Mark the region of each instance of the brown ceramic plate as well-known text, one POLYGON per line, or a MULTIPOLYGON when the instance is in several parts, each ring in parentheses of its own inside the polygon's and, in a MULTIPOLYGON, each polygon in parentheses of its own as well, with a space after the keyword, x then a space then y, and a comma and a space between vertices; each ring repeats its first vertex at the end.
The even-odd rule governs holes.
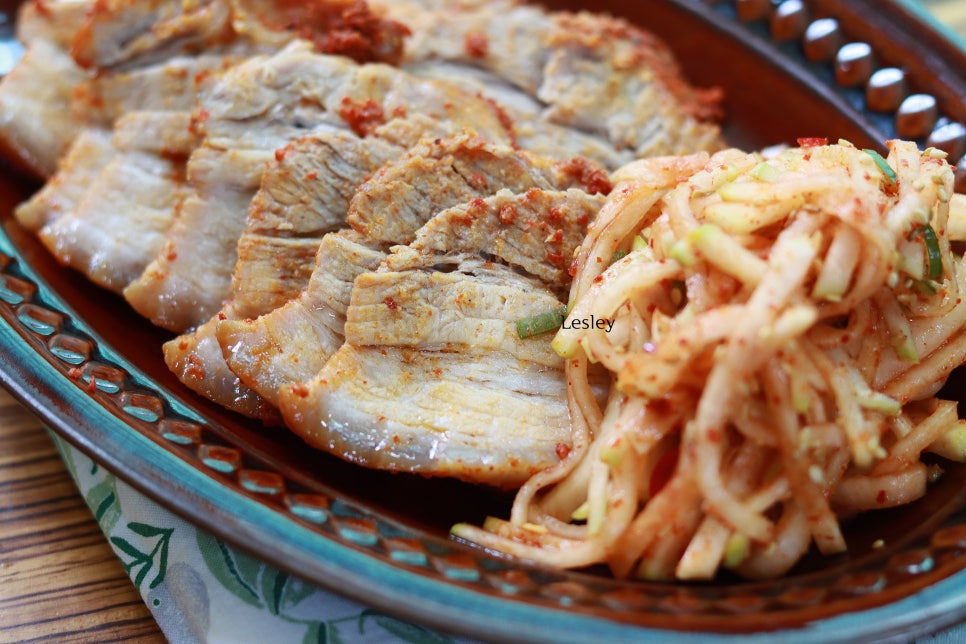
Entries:
MULTIPOLYGON (((478 487, 363 470, 311 450, 283 431, 269 431, 205 402, 180 385, 162 364, 160 344, 169 337, 134 315, 123 301, 89 285, 81 276, 57 266, 38 243, 10 218, 11 208, 37 186, 6 169, 0 177, 0 380, 59 433, 150 496, 214 534, 287 571, 390 612, 454 632, 496 639, 563 641, 616 641, 672 634, 687 641, 703 640, 710 634, 735 633, 747 640, 768 639, 781 630, 796 641, 865 640, 886 636, 903 640, 966 619, 966 467, 951 466, 925 499, 908 506, 863 517, 846 525, 850 554, 830 558, 810 557, 782 580, 756 584, 725 578, 709 584, 661 584, 612 580, 602 575, 534 568, 465 547, 446 538, 450 524, 506 513, 510 498, 478 487)), ((858 145, 876 147, 897 135, 945 148, 958 161, 966 145, 966 55, 902 2, 879 0, 786 2, 669 0, 614 2, 593 4, 656 31, 669 41, 697 85, 721 85, 727 95, 727 135, 735 145, 760 146, 811 136, 848 139, 858 145), (901 69, 903 84, 869 82, 869 73, 884 66, 901 69), (920 96, 900 107, 910 93, 920 96)), ((954 376, 946 394, 962 398, 966 385, 954 376)), ((582 8, 591 3, 554 2, 555 8, 582 8)))

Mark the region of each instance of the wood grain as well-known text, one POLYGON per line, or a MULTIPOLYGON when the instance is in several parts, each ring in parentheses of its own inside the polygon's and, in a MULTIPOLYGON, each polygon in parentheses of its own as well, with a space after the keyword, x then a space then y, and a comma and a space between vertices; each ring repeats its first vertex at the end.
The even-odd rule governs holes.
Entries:
POLYGON ((164 637, 107 542, 63 465, 50 438, 39 422, 4 391, 0 389, 0 642, 113 642, 117 641, 164 642, 164 637))

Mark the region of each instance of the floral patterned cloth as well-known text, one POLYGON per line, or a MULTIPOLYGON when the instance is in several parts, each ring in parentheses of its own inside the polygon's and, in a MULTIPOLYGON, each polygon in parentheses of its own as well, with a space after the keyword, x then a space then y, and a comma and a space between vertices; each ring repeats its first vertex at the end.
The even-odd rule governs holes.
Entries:
POLYGON ((174 644, 268 642, 283 643, 341 643, 368 642, 435 644, 469 641, 444 635, 379 612, 312 585, 257 560, 210 535, 154 503, 57 436, 52 434, 65 464, 105 535, 168 640, 174 644))
MULTIPOLYGON (((270 566, 238 550, 180 518, 145 497, 59 437, 51 433, 67 467, 105 535, 168 640, 174 644, 207 643, 243 644, 247 642, 352 644, 363 643, 463 644, 473 640, 451 637, 399 619, 317 587, 270 566)), ((966 641, 966 624, 921 639, 915 644, 959 644, 966 641)))

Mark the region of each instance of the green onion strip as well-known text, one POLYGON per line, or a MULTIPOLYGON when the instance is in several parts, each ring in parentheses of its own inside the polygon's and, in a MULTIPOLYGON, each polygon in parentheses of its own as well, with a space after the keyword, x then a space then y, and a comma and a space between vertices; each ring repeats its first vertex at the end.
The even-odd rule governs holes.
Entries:
POLYGON ((877 151, 869 149, 864 149, 863 152, 869 154, 875 162, 877 166, 886 178, 890 184, 897 185, 897 176, 895 172, 884 157, 877 151))
POLYGON ((943 272, 942 259, 941 253, 936 233, 931 225, 925 225, 920 229, 923 237, 927 253, 928 265, 928 275, 930 279, 936 279, 942 276, 943 272))
POLYGON ((521 339, 526 339, 532 337, 558 329, 562 325, 567 313, 567 307, 564 306, 559 308, 529 317, 520 319, 516 321, 516 328, 518 335, 521 339))

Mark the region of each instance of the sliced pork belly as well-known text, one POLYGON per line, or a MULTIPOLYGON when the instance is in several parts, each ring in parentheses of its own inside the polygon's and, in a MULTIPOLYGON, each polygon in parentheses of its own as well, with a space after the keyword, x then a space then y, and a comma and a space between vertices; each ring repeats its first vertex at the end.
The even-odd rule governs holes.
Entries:
POLYGON ((233 156, 241 155, 271 160, 278 149, 313 130, 352 130, 364 135, 383 122, 415 111, 440 120, 472 120, 480 133, 499 141, 508 137, 495 109, 482 98, 469 96, 452 87, 429 80, 421 80, 382 64, 357 65, 344 58, 314 54, 303 46, 294 46, 270 58, 252 60, 229 71, 210 93, 204 96, 196 113, 205 116, 206 140, 189 162, 189 176, 196 193, 185 201, 164 249, 141 277, 124 292, 133 307, 158 325, 180 332, 200 324, 219 311, 229 296, 232 272, 237 256, 237 242, 243 232, 248 208, 259 184, 265 163, 252 167, 251 181, 242 183, 234 178, 233 156), (199 154, 211 165, 205 177, 191 171, 199 154))
POLYGON ((565 384, 559 370, 522 362, 504 352, 460 353, 428 352, 402 347, 371 348, 346 345, 333 356, 317 379, 282 389, 281 406, 287 424, 312 445, 365 467, 450 477, 507 488, 517 487, 533 474, 559 461, 558 446, 569 444, 570 436, 565 384))
POLYGON ((400 59, 403 38, 408 32, 405 26, 370 12, 366 4, 356 0, 326 0, 319 2, 293 2, 281 3, 262 0, 203 0, 187 3, 180 0, 114 0, 97 3, 81 25, 72 41, 72 50, 81 66, 96 68, 128 68, 150 64, 178 55, 207 51, 231 43, 242 43, 252 49, 277 50, 296 38, 311 41, 317 52, 342 55, 360 62, 377 61, 395 63, 400 59))
MULTIPOLYGON (((489 143, 477 136, 468 133, 447 139, 424 141, 400 159, 383 168, 359 188, 350 205, 348 219, 363 240, 374 247, 413 241, 420 227, 438 213, 477 200, 481 203, 495 192, 504 189, 518 193, 527 193, 532 189, 554 191, 577 187, 593 190, 601 190, 600 176, 571 160, 560 162, 489 143), (575 165, 581 166, 582 172, 574 172, 575 165)), ((327 294, 314 286, 329 279, 330 261, 319 252, 309 287, 296 300, 253 321, 224 321, 219 324, 218 335, 232 370, 242 381, 269 401, 275 401, 278 384, 308 379, 315 374, 331 353, 332 343, 327 332, 319 336, 317 318, 328 318, 328 311, 333 305, 327 294)), ((560 245, 562 256, 553 258, 563 265, 570 256, 565 245, 560 245)), ((560 239, 569 244, 583 233, 571 233, 560 239)), ((481 227, 474 240, 482 240, 487 234, 481 227)), ((535 204, 540 201, 539 192, 529 192, 535 204)), ((170 367, 173 349, 165 348, 170 367)), ((555 240, 544 247, 557 249, 555 240)), ((532 233, 541 234, 544 228, 536 227, 532 233)), ((582 227, 590 215, 585 212, 582 227)), ((544 252, 536 261, 546 260, 544 252)), ((521 215, 520 223, 528 220, 521 215)))
POLYGON ((417 76, 435 79, 454 84, 469 92, 483 96, 500 106, 508 123, 512 123, 516 146, 540 154, 558 157, 569 157, 578 156, 593 160, 607 168, 614 169, 633 160, 635 156, 629 149, 620 149, 604 137, 553 123, 544 117, 544 105, 521 89, 512 85, 494 73, 464 64, 438 60, 428 60, 408 64, 405 69, 417 76))
POLYGON ((344 228, 349 203, 359 184, 384 165, 402 154, 402 148, 377 136, 362 138, 350 131, 340 131, 313 134, 298 140, 282 149, 263 176, 261 187, 251 203, 245 230, 238 242, 238 255, 232 285, 231 298, 223 314, 236 318, 255 317, 281 306, 298 295, 307 284, 315 263, 315 255, 324 234, 344 228))
POLYGON ((370 467, 450 477, 505 487, 517 486, 534 473, 558 461, 557 446, 570 442, 570 426, 562 361, 551 349, 548 340, 518 338, 514 321, 561 307, 559 299, 540 281, 520 275, 511 268, 469 256, 450 256, 446 273, 432 270, 441 260, 429 255, 421 266, 402 272, 379 271, 360 275, 354 286, 345 329, 346 341, 314 379, 280 388, 279 405, 287 425, 311 444, 370 467))
POLYGON ((16 33, 18 40, 25 45, 25 52, 12 71, 0 81, 0 145, 11 159, 18 161, 28 171, 40 177, 49 177, 57 170, 59 160, 67 151, 71 143, 87 122, 82 115, 71 115, 69 108, 74 86, 88 77, 69 55, 70 43, 78 25, 93 4, 93 0, 45 0, 22 3, 18 13, 16 33))
POLYGON ((248 206, 251 197, 257 189, 264 166, 273 155, 271 151, 246 149, 228 151, 202 147, 192 153, 187 170, 191 191, 179 206, 174 222, 167 232, 161 249, 141 274, 124 289, 123 295, 134 308, 162 327, 179 330, 204 321, 219 302, 213 302, 212 293, 223 293, 226 268, 225 247, 237 242, 238 233, 230 226, 248 206))
MULTIPOLYGON (((344 227, 350 201, 359 185, 372 174, 424 139, 449 141, 435 152, 426 150, 423 154, 444 156, 476 139, 469 134, 458 136, 468 123, 427 118, 423 115, 413 115, 391 121, 376 128, 365 138, 343 131, 314 134, 294 142, 278 152, 263 176, 262 185, 251 204, 245 230, 240 239, 230 301, 218 316, 237 318, 255 317, 273 310, 299 294, 315 266, 314 253, 325 233, 344 227)), ((606 173, 591 164, 574 161, 569 166, 571 173, 584 173, 585 185, 596 180, 606 184, 606 173)), ((487 175, 485 169, 471 168, 478 178, 487 175)), ((560 166, 562 172, 567 172, 565 164, 560 166)))
POLYGON ((46 224, 40 231, 40 238, 59 261, 84 273, 98 285, 119 292, 141 273, 163 244, 164 236, 171 224, 177 203, 185 194, 183 161, 197 143, 189 130, 191 114, 183 112, 134 112, 118 120, 113 139, 113 157, 88 186, 86 193, 73 209, 46 224))
POLYGON ((24 54, 12 71, 0 80, 0 145, 11 153, 10 157, 19 161, 26 169, 40 177, 51 177, 57 169, 59 160, 67 151, 72 141, 86 125, 85 120, 71 114, 70 108, 74 86, 86 79, 86 74, 76 65, 67 52, 54 43, 41 38, 30 42, 24 54))
POLYGON ((547 343, 519 339, 515 326, 515 320, 560 308, 558 298, 539 280, 519 274, 511 268, 468 252, 443 256, 425 255, 402 271, 379 270, 362 274, 355 280, 346 319, 345 332, 346 342, 354 346, 409 346, 431 351, 459 351, 461 347, 471 347, 474 353, 503 349, 519 359, 547 366, 561 366, 561 361, 547 343))
POLYGON ((223 42, 231 33, 231 5, 221 0, 202 0, 194 2, 183 2, 179 0, 114 0, 110 2, 97 2, 73 37, 71 50, 78 63, 84 67, 104 69, 124 65, 148 64, 186 53, 195 52, 223 42))
POLYGON ((557 462, 557 445, 570 443, 570 431, 562 361, 550 348, 549 337, 519 339, 516 320, 559 308, 566 276, 560 273, 558 252, 571 255, 604 198, 576 190, 550 192, 534 189, 517 196, 506 191, 443 211, 418 232, 412 245, 395 248, 377 271, 361 274, 354 283, 345 324, 345 344, 332 356, 315 378, 279 388, 279 405, 287 425, 309 442, 350 460, 385 469, 453 477, 505 487, 518 485, 535 472, 557 462), (542 252, 528 253, 542 241, 542 252), (480 370, 479 365, 488 365, 500 371, 480 370))
POLYGON ((20 42, 28 45, 38 40, 45 40, 54 44, 64 51, 69 51, 75 33, 95 4, 95 0, 33 0, 22 3, 17 16, 16 35, 20 42))
MULTIPOLYGON (((262 186, 250 205, 246 227, 238 243, 231 298, 213 319, 165 346, 165 358, 172 371, 191 388, 231 409, 262 413, 266 406, 251 403, 259 398, 228 370, 223 353, 214 350, 216 329, 221 321, 253 318, 283 306, 302 292, 314 270, 322 234, 344 226, 350 200, 358 187, 371 174, 400 155, 422 137, 445 137, 463 129, 468 123, 430 118, 422 114, 392 120, 375 128, 365 139, 351 131, 321 132, 306 136, 277 151, 262 178, 262 186)), ((315 372, 341 342, 341 320, 336 340, 320 329, 323 349, 319 351, 315 372)), ((326 307, 330 296, 316 284, 309 286, 316 307, 326 307)), ((344 262, 338 258, 318 260, 329 272, 344 262)), ((349 291, 346 287, 338 305, 343 312, 349 291)), ((320 272, 318 276, 325 289, 331 277, 320 272)), ((352 264, 357 251, 351 250, 345 260, 352 264)), ((304 329, 314 328, 310 321, 304 329)), ((271 387, 273 401, 276 387, 271 387)))
MULTIPOLYGON (((264 414, 275 410, 243 384, 229 368, 215 334, 219 321, 250 318, 282 306, 299 295, 309 282, 323 233, 344 227, 349 202, 358 184, 387 161, 401 155, 402 149, 375 136, 363 139, 350 131, 319 132, 298 140, 281 149, 263 176, 261 188, 251 203, 245 231, 238 242, 238 257, 232 283, 232 296, 219 313, 197 328, 164 346, 165 359, 170 369, 189 387, 228 408, 269 421, 275 419, 264 414)), ((337 257, 323 260, 332 270, 346 260, 337 257)), ((376 264, 383 254, 376 253, 376 264)), ((370 268, 371 260, 363 265, 370 268)))
POLYGON ((580 187, 592 192, 607 192, 610 188, 606 174, 600 168, 581 160, 559 160, 492 144, 484 138, 469 133, 452 138, 422 142, 403 159, 380 170, 372 179, 361 186, 353 199, 347 219, 348 223, 373 243, 408 244, 418 229, 443 208, 490 195, 501 189, 522 193, 531 188, 550 189, 580 187))
POLYGON ((28 44, 24 56, 0 84, 0 141, 34 173, 49 178, 57 168, 57 162, 67 151, 72 141, 82 130, 92 126, 110 128, 116 118, 125 113, 137 110, 191 110, 196 92, 195 80, 203 77, 203 73, 222 69, 235 59, 221 55, 210 55, 166 61, 149 68, 115 73, 88 73, 77 65, 68 49, 84 17, 95 4, 101 11, 108 3, 59 1, 45 4, 42 10, 37 3, 27 4, 21 13, 26 22, 17 33, 28 44))
POLYGON ((298 295, 307 284, 315 265, 315 255, 323 235, 345 227, 350 201, 360 185, 379 169, 396 159, 422 138, 453 136, 471 124, 466 122, 432 119, 422 114, 395 119, 377 127, 366 137, 342 130, 316 133, 297 140, 278 151, 264 173, 260 189, 251 202, 244 232, 238 242, 238 256, 233 277, 230 301, 218 315, 219 319, 255 317, 279 307, 298 295))
POLYGON ((311 444, 371 467, 450 477, 504 487, 517 486, 537 471, 558 462, 558 445, 571 443, 563 362, 550 347, 549 336, 520 339, 515 321, 559 308, 567 280, 561 259, 571 257, 605 198, 579 190, 547 191, 534 188, 518 194, 505 191, 442 211, 420 229, 409 246, 396 246, 377 271, 361 274, 354 282, 344 328, 345 342, 312 380, 280 387, 279 406, 287 425, 311 444))
POLYGON ((0 143, 31 172, 48 178, 78 132, 88 124, 110 125, 113 118, 133 109, 188 109, 190 80, 197 75, 189 66, 209 67, 206 58, 236 59, 262 53, 272 53, 298 37, 309 37, 320 51, 344 54, 359 60, 398 61, 406 28, 392 21, 382 20, 355 3, 341 2, 278 5, 248 0, 209 0, 187 3, 176 0, 113 0, 107 3, 78 0, 38 0, 24 4, 17 34, 28 47, 25 56, 0 84, 0 143))
POLYGON ((131 70, 102 73, 86 78, 72 89, 71 109, 76 118, 83 118, 87 123, 109 127, 119 116, 136 111, 192 111, 198 93, 214 82, 218 75, 242 60, 236 55, 220 55, 182 56, 163 61, 153 65, 131 70))
POLYGON ((526 92, 545 106, 544 115, 549 121, 602 137, 619 149, 627 149, 639 156, 681 154, 718 145, 718 128, 707 120, 716 113, 720 98, 717 92, 696 91, 683 80, 669 49, 653 35, 622 21, 604 15, 548 13, 534 6, 482 3, 465 10, 408 12, 407 24, 412 32, 406 48, 407 60, 422 61, 433 59, 456 61, 484 69, 526 92))
MULTIPOLYGON (((385 257, 384 253, 365 244, 354 230, 347 230, 326 235, 318 248, 317 265, 325 269, 314 271, 308 285, 298 298, 275 310, 254 320, 218 320, 215 331, 222 351, 222 365, 226 361, 232 372, 246 386, 273 405, 277 403, 277 390, 282 385, 303 380, 319 371, 331 355, 342 345, 345 318, 354 279, 365 272, 375 270, 385 257)), ((169 342, 165 347, 166 360, 172 369, 181 374, 188 359, 186 352, 169 342)), ((217 393, 219 402, 234 383, 223 383, 228 386, 217 393)))
MULTIPOLYGON (((381 117, 394 116, 378 98, 375 111, 368 104, 369 92, 359 90, 362 80, 350 89, 344 73, 332 72, 331 66, 307 64, 313 55, 304 49, 296 48, 257 64, 244 65, 232 73, 233 83, 223 83, 221 91, 213 92, 211 100, 205 100, 198 113, 208 115, 206 145, 220 149, 237 149, 237 137, 244 131, 264 123, 269 104, 280 106, 271 118, 313 128, 321 121, 334 122, 333 115, 345 115, 344 123, 363 132, 371 127, 371 118, 381 110, 381 117), (349 96, 349 104, 340 106, 331 101, 337 95, 340 100, 349 96), (323 75, 313 68, 328 68, 323 75), (293 103, 293 96, 300 96, 302 100, 293 103)), ((241 233, 241 214, 234 221, 220 228, 219 238, 226 242, 224 252, 211 254, 215 246, 206 244, 204 257, 212 259, 203 266, 185 265, 189 274, 184 274, 180 261, 169 263, 161 256, 130 297, 133 306, 157 323, 173 330, 181 330, 198 325, 217 311, 230 292, 228 275, 224 267, 231 266, 236 258, 236 245, 230 240, 241 233), (170 310, 161 311, 150 300, 162 300, 167 303, 179 301, 174 293, 189 293, 192 305, 197 307, 198 315, 178 316, 170 310), (206 293, 193 292, 190 275, 200 270, 211 276, 220 272, 222 288, 206 293)), ((530 93, 533 98, 549 105, 540 114, 558 119, 564 125, 599 136, 613 146, 635 152, 644 150, 637 144, 673 122, 664 123, 656 117, 621 124, 625 131, 612 124, 603 127, 597 122, 603 114, 586 112, 571 95, 558 104, 537 92, 545 80, 555 77, 541 67, 539 84, 517 71, 507 58, 511 53, 490 58, 478 55, 468 58, 464 47, 453 51, 433 45, 443 32, 453 35, 461 44, 474 34, 465 33, 464 21, 434 23, 435 18, 423 20, 423 13, 400 9, 399 18, 410 17, 415 30, 429 29, 433 34, 413 35, 414 42, 423 43, 407 51, 407 60, 417 62, 425 58, 447 58, 479 65, 530 93), (561 115, 573 113, 577 115, 570 119, 561 115)), ((564 18, 550 20, 543 12, 515 16, 519 23, 512 29, 532 35, 538 32, 547 38, 538 42, 534 51, 512 51, 513 56, 521 55, 528 64, 539 58, 571 56, 575 50, 588 47, 590 37, 579 30, 590 30, 581 24, 563 24, 564 18), (540 16, 543 31, 524 28, 525 18, 540 16), (571 28, 579 33, 568 40, 560 34, 571 28)), ((599 41, 605 31, 630 39, 624 48, 596 43, 603 66, 621 83, 621 94, 607 97, 627 102, 629 95, 642 88, 640 84, 631 86, 625 78, 653 78, 654 71, 639 72, 637 76, 616 72, 621 56, 636 52, 638 33, 631 31, 615 31, 615 25, 593 23, 599 41)), ((499 30, 512 24, 505 20, 502 12, 473 5, 462 15, 460 11, 431 13, 438 16, 449 13, 495 21, 492 26, 481 24, 480 28, 499 30)), ((393 109, 402 112, 424 111, 423 90, 398 92, 390 101, 393 109)), ((662 109, 673 102, 674 95, 668 91, 667 98, 649 85, 642 93, 656 95, 662 109)), ((503 125, 516 125, 507 121, 507 112, 491 102, 487 110, 503 119, 503 125)), ((690 105, 678 104, 673 111, 674 118, 686 118, 690 105)), ((168 246, 179 259, 188 255, 179 248, 184 240, 178 239, 168 246)), ((475 127, 486 137, 493 128, 478 120, 475 127)), ((524 37, 515 35, 508 42, 518 48, 525 46, 524 37)), ((369 79, 370 89, 380 93, 389 89, 373 87, 384 82, 369 79)), ((556 139, 566 141, 568 136, 542 136, 544 142, 556 139)), ((214 286, 219 283, 214 277, 203 282, 205 286, 214 286)), ((706 145, 709 141, 693 139, 689 142, 697 146, 706 145)), ((192 230, 191 217, 182 217, 186 222, 186 230, 192 230)), ((419 84, 410 79, 409 88, 416 88, 419 84)), ((384 8, 394 17, 392 4, 384 8)), ((594 104, 606 102, 585 97, 594 104)), ((608 160, 615 163, 620 160, 610 155, 608 160)), ((707 132, 717 132, 713 126, 708 126, 707 132)), ((203 216, 204 208, 198 207, 198 215, 203 216)), ((573 80, 572 75, 558 82, 573 80)), ((448 104, 434 100, 433 105, 448 104)), ((601 151, 607 146, 595 146, 601 151)))
POLYGON ((485 199, 478 199, 447 209, 431 219, 417 232, 414 240, 408 246, 395 248, 385 261, 386 269, 397 271, 418 267, 426 255, 482 251, 499 258, 508 265, 535 277, 563 294, 568 290, 570 278, 567 271, 573 251, 584 239, 587 225, 604 203, 606 196, 575 189, 560 192, 531 189, 520 195, 504 189, 485 199))
POLYGON ((114 156, 116 152, 113 147, 109 130, 89 129, 82 132, 71 145, 67 153, 59 162, 60 169, 56 173, 31 199, 18 205, 14 212, 19 223, 30 230, 37 231, 74 209, 84 197, 88 188, 114 156))
MULTIPOLYGON (((56 108, 74 115, 76 128, 69 136, 80 133, 78 143, 62 158, 57 175, 38 193, 18 208, 18 218, 27 228, 36 229, 49 224, 76 206, 88 191, 108 184, 95 184, 94 179, 124 151, 141 150, 163 156, 176 167, 171 173, 184 175, 184 160, 200 141, 192 131, 190 113, 195 94, 212 82, 216 74, 231 60, 221 56, 208 56, 195 59, 183 58, 152 68, 129 73, 100 75, 92 78, 85 77, 70 93, 68 110, 65 103, 56 108), (101 130, 111 130, 116 119, 137 112, 132 119, 118 125, 113 146, 106 143, 110 138, 101 130)), ((105 214, 118 223, 117 231, 125 227, 115 207, 112 212, 105 214)), ((126 185, 131 198, 136 201, 139 182, 126 185)), ((52 123, 63 122, 64 114, 49 114, 52 123)), ((92 202, 102 198, 110 200, 111 196, 93 194, 92 202)), ((157 203, 158 197, 147 196, 147 201, 157 203)), ((40 140, 31 134, 29 139, 36 144, 40 140)), ((108 255, 101 258, 106 262, 112 261, 108 255)))

